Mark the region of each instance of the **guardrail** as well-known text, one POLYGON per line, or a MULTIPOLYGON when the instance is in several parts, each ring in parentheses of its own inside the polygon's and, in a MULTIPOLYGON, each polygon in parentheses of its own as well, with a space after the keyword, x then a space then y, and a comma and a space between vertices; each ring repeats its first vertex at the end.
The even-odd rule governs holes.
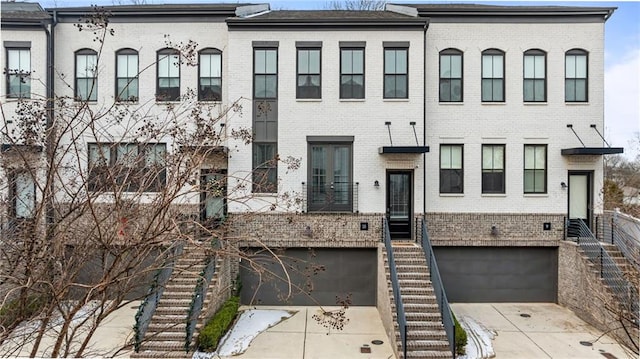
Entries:
POLYGON ((439 307, 444 327, 453 357, 456 358, 455 328, 455 324, 443 284, 439 271, 433 249, 428 234, 426 222, 423 218, 422 220, 421 233, 421 243, 430 272, 432 284, 439 307))
POLYGON ((302 181, 302 212, 347 212, 358 213, 358 202, 359 182, 344 182, 332 183, 324 185, 313 185, 302 181))
MULTIPOLYGON (((216 258, 215 254, 207 257, 206 263, 200 274, 193 293, 189 311, 187 315, 187 319, 185 343, 185 351, 189 352, 191 344, 196 327, 204 302, 207 292, 209 284, 215 272, 216 258)), ((214 247, 218 245, 218 241, 214 240, 212 244, 214 247)))
POLYGON ((391 245, 391 237, 386 217, 383 220, 383 239, 385 246, 389 264, 391 281, 394 297, 396 308, 396 314, 397 322, 399 327, 401 343, 403 352, 403 358, 407 358, 407 322, 403 302, 401 296, 398 277, 393 252, 391 245))
POLYGON ((596 223, 598 230, 595 232, 601 234, 603 238, 599 238, 602 242, 609 243, 616 245, 619 250, 623 253, 628 262, 634 266, 637 271, 640 271, 640 219, 633 217, 617 211, 605 211, 603 216, 597 218, 596 223))
POLYGON ((151 285, 145 298, 139 307, 135 316, 134 333, 134 350, 138 352, 142 343, 152 317, 155 312, 158 303, 164 291, 165 286, 172 274, 176 257, 183 253, 184 242, 179 242, 167 250, 165 260, 161 268, 157 270, 152 281, 151 285))

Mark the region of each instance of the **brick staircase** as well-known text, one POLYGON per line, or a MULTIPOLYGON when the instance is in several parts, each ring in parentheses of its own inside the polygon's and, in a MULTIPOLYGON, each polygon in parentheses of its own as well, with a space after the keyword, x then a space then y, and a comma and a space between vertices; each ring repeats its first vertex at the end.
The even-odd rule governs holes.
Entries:
POLYGON ((609 255, 617 265, 622 272, 626 279, 633 283, 640 283, 640 274, 635 268, 626 258, 616 245, 601 242, 602 247, 606 250, 609 255))
MULTIPOLYGON (((453 358, 442 322, 440 312, 430 278, 429 269, 426 262, 422 248, 414 243, 400 242, 393 242, 392 247, 399 281, 400 291, 404 306, 407 322, 407 358, 453 358)), ((397 319, 397 314, 390 277, 389 264, 385 257, 385 268, 395 329, 399 358, 404 358, 397 319)))
MULTIPOLYGON (((198 321, 189 352, 185 351, 187 317, 195 287, 206 262, 207 256, 203 249, 195 245, 186 245, 182 254, 176 261, 173 272, 158 303, 156 310, 152 317, 139 352, 132 354, 131 358, 191 358, 193 354, 192 347, 196 340, 198 330, 201 325, 198 321)), ((206 307, 209 299, 206 295, 203 307, 206 307)), ((217 280, 215 274, 211 282, 217 280)))

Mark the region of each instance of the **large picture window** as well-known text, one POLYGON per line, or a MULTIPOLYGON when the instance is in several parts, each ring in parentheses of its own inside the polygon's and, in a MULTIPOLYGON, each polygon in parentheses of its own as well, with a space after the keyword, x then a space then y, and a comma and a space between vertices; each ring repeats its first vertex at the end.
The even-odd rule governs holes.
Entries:
POLYGON ((309 211, 352 211, 353 206, 352 157, 352 142, 339 142, 333 143, 309 142, 309 182, 307 191, 308 193, 308 207, 309 211))
POLYGON ((546 193, 547 189, 546 185, 547 149, 547 145, 524 145, 524 193, 546 193))
POLYGON ((384 98, 408 98, 408 48, 403 48, 396 49, 392 48, 385 48, 384 53, 384 98))
POLYGON ((439 98, 441 102, 463 102, 463 55, 461 51, 454 49, 447 49, 440 52, 439 98))
POLYGON ((30 48, 6 48, 6 78, 7 98, 29 98, 31 94, 31 79, 30 48))
POLYGON ((89 49, 83 49, 75 52, 75 98, 79 101, 96 101, 98 89, 97 86, 97 52, 89 49))
POLYGON ((340 99, 363 99, 365 95, 365 87, 364 48, 341 48, 340 56, 341 60, 340 71, 340 99))
POLYGON ((529 50, 524 53, 523 73, 523 100, 526 102, 546 102, 546 54, 543 50, 529 50))
POLYGON ((484 50, 482 54, 482 78, 481 82, 482 92, 482 102, 505 102, 504 53, 505 52, 495 49, 484 50))
POLYGON ((253 142, 253 184, 252 189, 254 193, 276 193, 278 181, 277 136, 278 56, 278 48, 254 48, 254 75, 253 142))
POLYGON ((222 97, 222 53, 216 49, 205 49, 200 51, 199 56, 199 71, 198 94, 198 99, 201 101, 221 101, 222 97))
POLYGON ((180 97, 180 55, 175 49, 163 49, 157 52, 157 82, 156 101, 178 101, 180 97))
POLYGON ((321 48, 297 48, 297 81, 296 94, 298 99, 317 99, 321 98, 321 48))
POLYGON ((138 101, 139 95, 139 88, 138 79, 139 65, 138 52, 132 49, 121 49, 116 54, 116 99, 120 101, 138 101))
POLYGON ((583 50, 575 49, 566 52, 565 59, 565 102, 584 102, 588 101, 588 59, 587 52, 583 50))
POLYGON ((463 185, 463 145, 443 145, 440 146, 440 193, 463 193, 464 188, 463 185))
POLYGON ((482 145, 482 193, 505 193, 505 145, 482 145))

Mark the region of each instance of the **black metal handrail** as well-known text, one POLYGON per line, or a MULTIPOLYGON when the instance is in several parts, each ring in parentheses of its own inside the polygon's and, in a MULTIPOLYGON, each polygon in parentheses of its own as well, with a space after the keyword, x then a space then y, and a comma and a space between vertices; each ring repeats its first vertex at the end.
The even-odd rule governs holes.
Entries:
POLYGON ((150 322, 155 312, 158 303, 164 291, 166 284, 171 276, 174 268, 176 257, 182 254, 184 246, 184 242, 179 242, 173 245, 175 246, 167 251, 167 255, 161 268, 157 270, 155 274, 149 289, 145 298, 139 307, 135 316, 134 335, 134 348, 137 353, 143 341, 150 322))
POLYGON ((358 196, 359 182, 333 182, 323 185, 315 185, 303 182, 302 183, 303 212, 349 212, 358 213, 358 196))
POLYGON ((582 220, 567 220, 567 226, 571 226, 571 230, 566 230, 571 235, 567 238, 576 242, 587 257, 599 270, 600 277, 603 281, 610 289, 618 300, 623 310, 629 313, 631 322, 637 323, 640 318, 640 306, 638 289, 629 282, 625 277, 615 261, 610 257, 608 253, 602 246, 596 237, 582 220))
MULTIPOLYGON (((215 273, 216 261, 216 255, 212 255, 207 257, 205 265, 199 276, 198 280, 193 292, 191 304, 186 318, 187 320, 185 342, 185 351, 189 352, 191 344, 199 316, 200 316, 208 288, 212 278, 215 273)), ((215 245, 218 241, 214 239, 214 243, 215 245)))
POLYGON ((454 358, 456 357, 455 328, 455 324, 450 306, 449 305, 443 283, 440 275, 435 256, 428 234, 426 223, 427 222, 422 218, 421 235, 421 243, 430 272, 432 284, 439 307, 443 325, 449 342, 450 349, 454 358))
POLYGON ((391 245, 391 237, 386 217, 383 220, 383 240, 385 245, 390 271, 390 276, 396 308, 396 317, 399 328, 401 342, 403 353, 403 358, 407 358, 407 323, 406 316, 400 290, 398 277, 393 252, 391 245))
POLYGON ((599 238, 602 242, 614 244, 623 254, 627 260, 636 270, 640 272, 640 219, 638 219, 617 211, 605 211, 603 216, 597 218, 597 224, 601 231, 596 231, 603 236, 599 238))

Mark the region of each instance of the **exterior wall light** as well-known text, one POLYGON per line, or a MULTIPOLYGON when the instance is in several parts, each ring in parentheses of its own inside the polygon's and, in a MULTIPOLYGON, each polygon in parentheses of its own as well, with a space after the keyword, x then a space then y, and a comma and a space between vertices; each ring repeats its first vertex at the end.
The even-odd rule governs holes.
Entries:
POLYGON ((374 187, 379 188, 380 186, 380 184, 378 180, 375 180, 374 183, 374 187))
POLYGON ((566 183, 563 181, 562 183, 561 181, 561 185, 560 183, 562 189, 566 189, 568 187, 566 183))

